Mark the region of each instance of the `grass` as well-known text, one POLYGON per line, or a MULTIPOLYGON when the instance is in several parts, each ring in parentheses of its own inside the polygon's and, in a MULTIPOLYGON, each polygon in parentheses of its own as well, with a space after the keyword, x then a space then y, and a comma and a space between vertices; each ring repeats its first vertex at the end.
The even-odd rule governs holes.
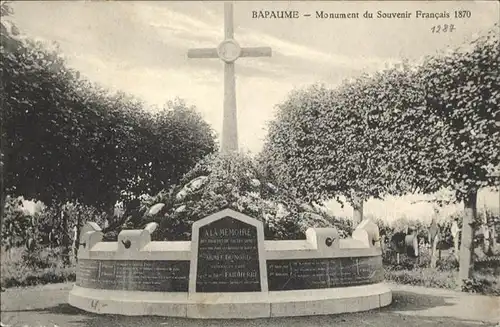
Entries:
POLYGON ((428 249, 422 249, 418 260, 411 259, 404 255, 401 255, 401 261, 397 265, 394 253, 385 252, 384 257, 385 279, 394 283, 443 289, 460 290, 464 292, 498 296, 500 295, 500 267, 497 262, 489 262, 489 264, 475 264, 475 270, 471 279, 465 281, 460 287, 457 282, 458 278, 458 262, 450 251, 444 252, 442 258, 438 260, 435 269, 429 268, 428 264, 431 258, 428 249))
POLYGON ((434 269, 426 268, 416 268, 411 270, 403 269, 392 269, 392 267, 386 267, 385 272, 385 279, 399 284, 403 284, 435 288, 455 289, 458 287, 456 280, 457 273, 454 271, 438 271, 434 269))
MULTIPOLYGON (((411 270, 405 269, 391 269, 390 267, 386 267, 385 272, 385 280, 400 284, 404 284, 418 286, 456 290, 459 288, 457 281, 458 271, 444 271, 428 268, 416 268, 411 270)), ((461 287, 461 291, 472 293, 476 293, 485 295, 500 296, 500 275, 485 274, 484 272, 476 271, 472 279, 466 280, 461 287)))
POLYGON ((59 254, 59 249, 45 249, 35 252, 32 256, 27 256, 23 248, 14 248, 7 251, 2 248, 1 259, 1 266, 0 270, 1 274, 0 284, 2 288, 19 287, 31 286, 43 284, 56 283, 75 281, 76 277, 76 268, 73 262, 69 267, 64 267, 58 258, 59 254))

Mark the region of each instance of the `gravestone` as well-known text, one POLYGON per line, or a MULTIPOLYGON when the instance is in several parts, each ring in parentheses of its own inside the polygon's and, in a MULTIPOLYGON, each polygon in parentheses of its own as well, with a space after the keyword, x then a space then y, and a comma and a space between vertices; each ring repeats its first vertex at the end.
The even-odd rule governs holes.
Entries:
POLYGON ((262 222, 234 211, 227 209, 203 219, 193 224, 192 245, 192 252, 189 291, 199 293, 230 292, 258 292, 267 291, 267 278, 264 254, 264 239, 262 222))
POLYGON ((454 255, 457 261, 459 260, 459 235, 460 229, 456 220, 454 220, 451 227, 451 233, 453 240, 454 255))

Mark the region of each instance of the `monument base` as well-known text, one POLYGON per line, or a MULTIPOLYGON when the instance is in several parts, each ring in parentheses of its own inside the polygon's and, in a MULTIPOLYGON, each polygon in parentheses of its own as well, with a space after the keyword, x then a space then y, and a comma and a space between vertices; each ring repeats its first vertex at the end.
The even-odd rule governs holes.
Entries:
POLYGON ((73 306, 90 312, 104 314, 115 314, 131 316, 164 316, 206 319, 243 319, 277 317, 320 315, 365 311, 386 306, 392 302, 392 294, 390 288, 383 283, 351 287, 289 291, 256 292, 244 293, 172 293, 108 290, 84 288, 75 285, 69 296, 69 304, 73 306))

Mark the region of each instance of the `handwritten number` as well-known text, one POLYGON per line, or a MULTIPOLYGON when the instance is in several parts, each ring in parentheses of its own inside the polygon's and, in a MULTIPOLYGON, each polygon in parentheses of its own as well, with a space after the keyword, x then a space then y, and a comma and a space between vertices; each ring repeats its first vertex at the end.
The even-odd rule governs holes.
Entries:
POLYGON ((442 33, 449 33, 454 31, 455 30, 455 26, 452 24, 445 24, 441 25, 436 25, 432 27, 431 26, 431 31, 433 34, 442 33))
POLYGON ((433 33, 440 33, 441 27, 441 25, 437 25, 435 26, 434 26, 431 28, 433 33))

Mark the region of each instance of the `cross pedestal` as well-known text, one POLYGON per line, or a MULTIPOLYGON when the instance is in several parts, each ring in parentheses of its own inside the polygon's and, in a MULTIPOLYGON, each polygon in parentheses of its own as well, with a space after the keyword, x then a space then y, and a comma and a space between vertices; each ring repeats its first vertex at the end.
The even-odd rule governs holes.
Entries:
POLYGON ((224 63, 224 100, 223 123, 221 146, 221 151, 224 153, 238 150, 237 114, 236 103, 235 76, 235 61, 241 57, 270 57, 272 53, 271 47, 241 47, 234 39, 233 8, 233 4, 225 2, 225 8, 224 23, 225 39, 221 42, 217 48, 200 48, 188 50, 188 58, 220 58, 224 63))

